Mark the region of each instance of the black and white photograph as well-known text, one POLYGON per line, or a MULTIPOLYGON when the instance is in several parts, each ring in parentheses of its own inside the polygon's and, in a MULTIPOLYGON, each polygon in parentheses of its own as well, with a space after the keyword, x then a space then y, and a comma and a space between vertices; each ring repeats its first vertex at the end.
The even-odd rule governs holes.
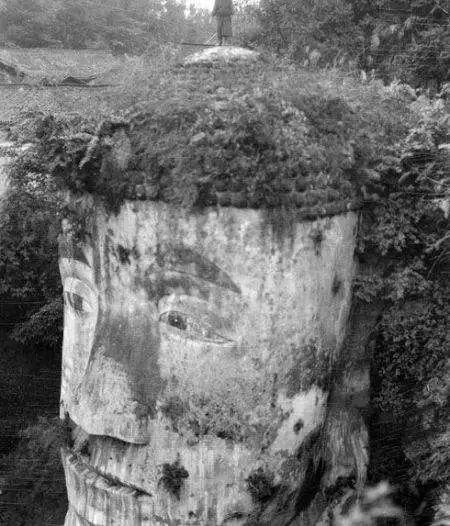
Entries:
POLYGON ((450 0, 0 0, 0 526, 450 526, 450 0))

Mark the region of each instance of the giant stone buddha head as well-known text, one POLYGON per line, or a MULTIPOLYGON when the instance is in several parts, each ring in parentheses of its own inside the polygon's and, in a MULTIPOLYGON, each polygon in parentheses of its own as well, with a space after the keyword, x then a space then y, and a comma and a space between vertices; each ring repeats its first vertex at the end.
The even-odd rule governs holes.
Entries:
POLYGON ((65 526, 257 525, 315 524, 309 508, 321 508, 315 497, 325 470, 318 447, 328 412, 328 403, 335 366, 340 357, 350 305, 357 214, 344 208, 338 213, 303 214, 300 210, 260 209, 214 206, 190 209, 157 200, 126 200, 114 212, 95 199, 92 206, 89 233, 80 241, 67 225, 60 242, 60 266, 65 298, 61 416, 72 423, 72 439, 63 454, 69 502, 65 526))

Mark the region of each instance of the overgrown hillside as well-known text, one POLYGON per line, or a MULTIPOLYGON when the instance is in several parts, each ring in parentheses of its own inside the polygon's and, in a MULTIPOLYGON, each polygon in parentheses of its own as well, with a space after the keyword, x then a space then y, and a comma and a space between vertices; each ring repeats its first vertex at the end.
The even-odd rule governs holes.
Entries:
POLYGON ((436 92, 445 83, 450 81, 450 32, 449 25, 450 13, 448 2, 436 0, 317 0, 261 0, 258 8, 252 8, 255 24, 247 33, 247 41, 262 45, 292 58, 298 62, 317 66, 344 65, 370 72, 387 82, 398 79, 415 87, 428 88, 436 92))
POLYGON ((75 3, 68 0, 4 0, 0 5, 0 45, 11 45, 26 48, 50 48, 111 50, 117 55, 142 53, 148 46, 158 42, 183 39, 195 41, 202 41, 210 36, 212 29, 209 13, 192 7, 187 13, 185 3, 174 0, 112 0, 106 4, 99 0, 80 0, 75 3))

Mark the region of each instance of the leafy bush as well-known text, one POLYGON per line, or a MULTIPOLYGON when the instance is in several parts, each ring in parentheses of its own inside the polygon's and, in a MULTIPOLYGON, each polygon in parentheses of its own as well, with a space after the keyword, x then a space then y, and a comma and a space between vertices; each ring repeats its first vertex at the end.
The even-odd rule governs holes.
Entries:
POLYGON ((450 180, 447 168, 448 158, 440 146, 449 142, 448 109, 441 100, 429 101, 422 97, 413 103, 419 119, 406 136, 395 145, 395 155, 385 159, 381 179, 389 187, 393 178, 398 180, 403 191, 394 191, 365 217, 360 234, 360 258, 362 263, 372 268, 371 272, 360 276, 355 293, 363 300, 380 302, 385 307, 375 337, 373 397, 373 454, 372 477, 376 480, 387 478, 394 483, 401 484, 405 493, 418 491, 424 495, 431 490, 443 489, 449 481, 450 451, 448 447, 449 425, 448 389, 449 375, 448 349, 450 341, 448 329, 450 289, 448 283, 450 247, 448 205, 450 198, 450 180))
POLYGON ((63 303, 62 298, 58 297, 46 303, 37 311, 31 314, 26 321, 16 324, 11 334, 12 339, 28 349, 39 348, 45 347, 46 349, 55 350, 55 355, 62 342, 63 303))
POLYGON ((357 45, 357 29, 353 21, 353 9, 350 3, 345 0, 310 0, 299 2, 295 0, 262 0, 256 13, 259 24, 259 34, 255 35, 256 42, 269 48, 288 55, 291 58, 302 63, 311 63, 315 66, 329 64, 338 59, 342 58, 357 45))
MULTIPOLYGON (((390 414, 392 419, 400 429, 404 429, 403 443, 404 453, 409 462, 409 476, 411 481, 425 484, 431 481, 443 485, 450 482, 450 463, 448 405, 448 387, 450 379, 448 351, 450 347, 450 335, 448 329, 450 291, 438 287, 413 302, 400 305, 393 305, 383 316, 380 325, 374 363, 380 381, 373 399, 376 409, 385 414, 390 414)), ((377 466, 382 475, 392 474, 391 466, 377 466)))
POLYGON ((351 0, 358 13, 357 20, 364 34, 365 50, 361 60, 366 69, 375 69, 381 77, 388 81, 397 78, 416 87, 420 86, 438 88, 449 78, 450 56, 448 52, 450 36, 448 30, 449 12, 442 2, 431 0, 419 0, 412 2, 405 0, 378 0, 374 2, 359 2, 351 0))
POLYGON ((388 83, 396 79, 416 87, 439 89, 449 78, 450 56, 448 52, 450 35, 448 30, 449 12, 442 2, 434 0, 418 0, 414 2, 407 0, 310 0, 303 2, 292 0, 262 0, 255 16, 259 28, 253 31, 253 41, 292 58, 302 63, 315 66, 347 63, 367 71, 374 70, 378 76, 388 83))
POLYGON ((15 318, 10 323, 20 323, 20 320, 27 320, 24 325, 17 325, 14 335, 21 341, 35 348, 42 346, 49 347, 57 354, 61 341, 61 331, 62 319, 60 298, 60 281, 57 269, 57 238, 61 216, 61 204, 55 190, 55 186, 43 169, 38 156, 30 150, 19 156, 14 162, 9 172, 9 190, 0 209, 0 297, 9 304, 20 308, 11 312, 15 318))
POLYGON ((254 208, 284 206, 303 208, 344 203, 344 207, 354 199, 377 199, 384 186, 378 184, 380 167, 393 142, 407 137, 409 123, 417 117, 407 99, 394 96, 379 86, 365 88, 333 74, 324 75, 308 73, 289 64, 269 57, 256 62, 215 67, 200 66, 180 67, 148 87, 147 102, 117 119, 106 119, 95 131, 86 125, 73 127, 62 121, 54 121, 41 145, 41 155, 58 184, 75 192, 88 192, 105 198, 112 205, 124 199, 155 199, 196 206, 219 204, 254 208))
POLYGON ((29 526, 39 524, 49 526, 53 525, 57 526, 62 525, 67 508, 65 481, 60 458, 60 448, 64 443, 64 435, 58 418, 46 418, 40 417, 35 424, 31 425, 21 432, 22 437, 17 448, 13 453, 0 458, 0 472, 2 476, 0 483, 0 517, 4 526, 29 526))
POLYGON ((0 6, 0 40, 23 47, 60 47, 72 49, 94 48, 99 49, 109 49, 118 55, 128 53, 142 53, 153 41, 180 40, 187 39, 195 42, 205 40, 211 29, 210 16, 205 11, 197 10, 192 6, 187 14, 184 3, 177 0, 154 0, 150 2, 145 0, 112 0, 106 4, 98 0, 84 0, 75 4, 68 0, 55 0, 51 2, 44 0, 5 0, 0 6))

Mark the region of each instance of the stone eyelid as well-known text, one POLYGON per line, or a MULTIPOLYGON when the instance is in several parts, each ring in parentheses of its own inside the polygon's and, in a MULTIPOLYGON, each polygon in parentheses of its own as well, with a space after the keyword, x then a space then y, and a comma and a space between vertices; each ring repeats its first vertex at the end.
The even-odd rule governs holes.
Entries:
POLYGON ((91 314, 97 309, 97 295, 95 291, 83 281, 73 277, 69 277, 64 280, 64 297, 71 308, 77 315, 83 316, 91 314))
POLYGON ((171 331, 175 331, 178 335, 201 341, 218 344, 229 344, 234 342, 214 331, 216 330, 208 324, 200 321, 189 313, 189 315, 179 311, 173 310, 169 310, 159 314, 159 322, 165 324, 171 331))

